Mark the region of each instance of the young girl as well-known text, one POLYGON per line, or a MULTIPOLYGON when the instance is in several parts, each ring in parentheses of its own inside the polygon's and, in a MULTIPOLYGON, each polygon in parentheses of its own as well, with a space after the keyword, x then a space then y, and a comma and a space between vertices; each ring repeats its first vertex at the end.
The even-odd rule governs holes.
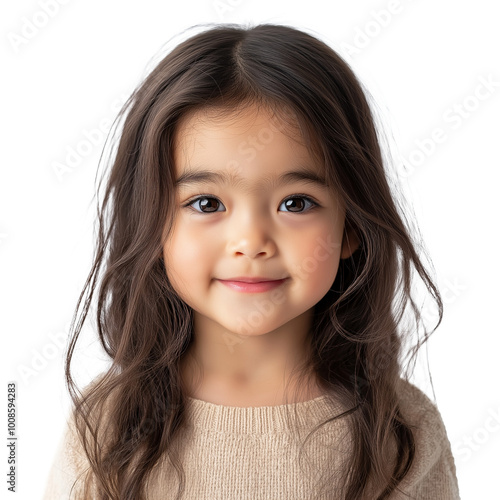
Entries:
POLYGON ((184 499, 381 499, 455 500, 459 498, 455 467, 443 421, 436 406, 404 376, 403 345, 414 332, 403 327, 402 315, 409 300, 418 326, 421 316, 411 295, 412 263, 439 307, 439 323, 418 341, 414 352, 442 322, 442 298, 422 263, 389 186, 372 114, 362 88, 349 67, 331 48, 310 35, 291 27, 267 24, 248 28, 223 24, 192 36, 169 52, 133 94, 119 115, 126 116, 99 213, 99 235, 95 261, 77 306, 74 321, 87 290, 82 317, 73 332, 66 359, 66 376, 74 407, 47 485, 45 499, 153 500, 184 499), (80 392, 69 372, 72 354, 99 279, 97 322, 100 342, 112 361, 109 369, 80 392))

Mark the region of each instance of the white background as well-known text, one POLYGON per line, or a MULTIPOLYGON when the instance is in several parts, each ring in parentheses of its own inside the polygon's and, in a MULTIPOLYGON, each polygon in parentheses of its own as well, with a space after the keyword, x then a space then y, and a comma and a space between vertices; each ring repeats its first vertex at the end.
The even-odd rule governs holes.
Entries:
MULTIPOLYGON (((63 380, 64 343, 75 304, 90 268, 93 249, 94 183, 105 134, 95 132, 105 120, 114 120, 118 108, 147 72, 159 51, 180 42, 181 32, 196 24, 224 22, 254 24, 265 22, 288 24, 316 35, 343 54, 373 96, 400 151, 411 169, 396 166, 433 262, 446 313, 427 350, 437 400, 454 453, 462 499, 500 498, 497 483, 500 435, 500 400, 498 368, 498 265, 500 68, 499 63, 500 32, 492 1, 379 0, 360 2, 310 0, 306 2, 233 0, 180 2, 107 0, 67 1, 65 5, 47 0, 44 14, 43 0, 4 3, 1 19, 2 91, 2 158, 0 192, 0 261, 3 392, 6 396, 6 382, 18 381, 18 499, 40 499, 70 403, 63 380), (79 149, 87 154, 71 170, 58 177, 53 165, 66 163, 68 151, 79 149), (86 149, 84 143, 93 130, 97 142, 86 149)), ((99 349, 90 324, 78 351, 80 382, 85 383, 106 366, 105 356, 99 349)), ((415 381, 432 396, 423 370, 415 381)), ((7 452, 4 446, 1 470, 7 472, 7 452)), ((3 410, 1 434, 6 435, 6 414, 3 410)), ((2 480, 2 499, 7 487, 2 480)))

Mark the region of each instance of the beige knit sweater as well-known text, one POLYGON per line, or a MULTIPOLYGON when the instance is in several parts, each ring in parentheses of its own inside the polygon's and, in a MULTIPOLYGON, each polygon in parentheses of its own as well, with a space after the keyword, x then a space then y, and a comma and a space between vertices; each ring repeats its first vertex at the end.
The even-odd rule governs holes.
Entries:
MULTIPOLYGON (((223 499, 240 500, 278 500, 341 499, 334 492, 342 466, 349 452, 349 439, 345 422, 341 419, 327 424, 305 444, 300 462, 298 438, 302 439, 314 425, 339 412, 341 408, 331 403, 324 395, 309 401, 287 405, 256 407, 228 407, 190 398, 187 403, 188 427, 182 434, 182 463, 185 473, 185 500, 223 499), (320 491, 318 485, 327 482, 330 492, 320 491)), ((459 495, 455 465, 444 424, 436 406, 416 386, 400 381, 401 405, 416 426, 416 461, 401 487, 408 496, 401 493, 393 494, 390 500, 459 500, 459 495)), ((78 478, 78 474, 88 465, 68 419, 68 424, 55 457, 47 483, 43 500, 67 500, 76 498, 75 493, 79 488, 79 480, 70 496, 71 487, 78 478)), ((176 472, 166 461, 157 465, 147 491, 147 500, 173 500, 179 484, 176 472)))

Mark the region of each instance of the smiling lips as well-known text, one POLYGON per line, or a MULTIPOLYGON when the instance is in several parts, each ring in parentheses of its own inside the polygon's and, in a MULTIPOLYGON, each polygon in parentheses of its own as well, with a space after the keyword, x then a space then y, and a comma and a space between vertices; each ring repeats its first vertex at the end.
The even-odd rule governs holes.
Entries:
POLYGON ((236 291, 250 293, 263 292, 271 290, 279 286, 285 282, 287 278, 275 280, 273 279, 262 277, 236 277, 225 280, 219 280, 223 284, 236 291))

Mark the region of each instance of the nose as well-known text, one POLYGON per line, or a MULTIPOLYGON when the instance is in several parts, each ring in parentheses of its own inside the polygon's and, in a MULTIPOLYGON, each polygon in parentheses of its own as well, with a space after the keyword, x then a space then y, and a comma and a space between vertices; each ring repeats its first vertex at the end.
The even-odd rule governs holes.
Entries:
POLYGON ((228 228, 228 240, 227 249, 230 255, 243 255, 253 259, 257 257, 266 258, 272 257, 276 253, 277 249, 273 234, 274 232, 269 221, 264 214, 260 214, 248 207, 243 215, 235 216, 228 228))

